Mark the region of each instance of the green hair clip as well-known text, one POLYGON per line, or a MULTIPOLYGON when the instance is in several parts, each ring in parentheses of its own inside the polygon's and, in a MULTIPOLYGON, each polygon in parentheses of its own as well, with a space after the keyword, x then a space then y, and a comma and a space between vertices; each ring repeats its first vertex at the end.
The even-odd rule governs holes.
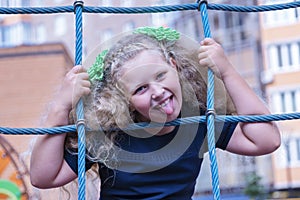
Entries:
POLYGON ((151 27, 140 27, 142 28, 138 28, 132 33, 144 34, 153 37, 159 41, 165 40, 170 41, 175 41, 179 39, 180 37, 180 33, 175 30, 170 28, 158 27, 159 28, 151 27))
POLYGON ((89 77, 90 81, 94 81, 96 80, 101 81, 103 79, 104 63, 104 59, 108 51, 109 50, 103 50, 96 58, 96 60, 94 64, 87 70, 87 72, 89 75, 89 77))

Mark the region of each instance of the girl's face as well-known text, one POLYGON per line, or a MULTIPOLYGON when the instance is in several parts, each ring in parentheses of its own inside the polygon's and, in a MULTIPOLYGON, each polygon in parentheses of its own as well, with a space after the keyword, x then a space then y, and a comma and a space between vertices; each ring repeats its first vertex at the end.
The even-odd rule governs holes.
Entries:
POLYGON ((129 98, 131 108, 139 113, 142 121, 166 122, 171 121, 177 118, 180 112, 182 104, 182 97, 181 88, 176 68, 175 62, 171 61, 171 65, 164 61, 159 53, 153 50, 151 51, 143 51, 134 58, 124 64, 122 68, 122 74, 120 81, 124 88, 125 92, 129 98))

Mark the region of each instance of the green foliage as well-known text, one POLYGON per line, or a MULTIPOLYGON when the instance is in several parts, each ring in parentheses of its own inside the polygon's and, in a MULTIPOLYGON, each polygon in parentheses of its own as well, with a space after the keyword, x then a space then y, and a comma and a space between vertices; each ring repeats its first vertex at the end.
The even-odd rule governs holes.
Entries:
POLYGON ((259 176, 254 172, 250 174, 246 177, 246 186, 244 190, 244 193, 252 199, 262 199, 264 198, 265 190, 263 186, 260 182, 261 181, 261 177, 259 176))

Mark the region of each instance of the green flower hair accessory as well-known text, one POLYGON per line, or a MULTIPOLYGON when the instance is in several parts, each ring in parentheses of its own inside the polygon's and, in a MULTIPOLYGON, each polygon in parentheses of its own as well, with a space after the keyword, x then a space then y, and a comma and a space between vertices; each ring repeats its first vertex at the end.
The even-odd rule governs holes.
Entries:
POLYGON ((170 28, 158 27, 159 28, 151 27, 140 27, 142 28, 138 28, 132 33, 143 34, 153 37, 159 41, 165 40, 170 41, 175 41, 179 39, 180 37, 180 33, 175 30, 170 28))
POLYGON ((87 72, 89 75, 89 77, 90 81, 94 81, 96 80, 101 81, 103 79, 104 63, 104 59, 108 51, 109 50, 103 50, 96 58, 96 60, 94 64, 87 70, 87 72))

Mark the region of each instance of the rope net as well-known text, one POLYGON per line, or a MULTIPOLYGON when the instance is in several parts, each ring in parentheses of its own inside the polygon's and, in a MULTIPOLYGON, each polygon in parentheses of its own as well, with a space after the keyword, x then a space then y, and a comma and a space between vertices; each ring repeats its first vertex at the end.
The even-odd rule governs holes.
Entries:
MULTIPOLYGON (((260 12, 281 10, 300 7, 300 1, 280 4, 252 6, 242 6, 222 4, 215 4, 209 3, 205 0, 199 0, 195 3, 177 5, 138 7, 100 7, 84 6, 84 2, 76 0, 73 6, 47 7, 28 7, 0 8, 0 14, 43 14, 66 13, 74 13, 76 26, 75 57, 75 65, 80 65, 82 61, 82 13, 89 13, 127 14, 146 13, 154 13, 180 11, 193 10, 200 11, 204 33, 204 37, 211 37, 208 15, 207 9, 220 11, 243 12, 260 12)), ((210 112, 205 116, 198 116, 179 119, 164 124, 154 123, 138 123, 129 125, 126 129, 128 130, 141 129, 145 127, 172 126, 177 126, 181 124, 203 123, 207 123, 207 126, 209 155, 211 163, 211 173, 214 199, 220 199, 220 193, 218 169, 216 158, 216 154, 214 134, 214 122, 218 121, 239 122, 262 122, 300 119, 300 113, 298 112, 279 114, 263 115, 241 116, 229 116, 215 115, 214 110, 214 75, 212 71, 208 70, 207 108, 210 112)), ((0 134, 15 135, 40 135, 47 134, 51 135, 78 131, 78 181, 79 185, 78 194, 78 199, 85 200, 85 135, 84 110, 82 100, 80 100, 76 106, 77 123, 72 125, 48 128, 20 128, 0 127, 0 134)))

